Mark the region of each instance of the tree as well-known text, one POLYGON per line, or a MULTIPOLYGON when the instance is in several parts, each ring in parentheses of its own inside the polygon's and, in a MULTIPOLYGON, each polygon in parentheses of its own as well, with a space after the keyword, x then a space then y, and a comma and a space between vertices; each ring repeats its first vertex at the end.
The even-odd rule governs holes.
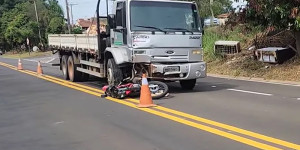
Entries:
POLYGON ((248 22, 254 25, 260 24, 261 25, 268 28, 269 30, 284 29, 290 29, 296 31, 295 33, 296 41, 297 52, 300 57, 300 31, 299 33, 300 27, 300 15, 299 11, 300 7, 300 0, 248 0, 249 4, 249 8, 247 10, 247 18, 248 22))
POLYGON ((1 17, 3 13, 7 11, 12 9, 19 3, 25 2, 27 0, 0 0, 0 17, 1 17))
MULTIPOLYGON (((4 13, 14 8, 16 4, 27 1, 25 0, 0 0, 0 18, 4 15, 4 13)), ((2 26, 6 24, 6 22, 2 22, 1 19, 0 20, 0 47, 5 48, 7 48, 6 41, 4 36, 5 28, 3 27, 2 26)))
POLYGON ((48 4, 46 6, 50 13, 51 11, 51 14, 50 15, 58 17, 63 17, 64 12, 63 11, 63 10, 60 5, 59 5, 57 0, 48 0, 48 4))
MULTIPOLYGON (((214 0, 212 7, 215 16, 216 15, 217 15, 228 12, 232 7, 231 6, 232 2, 229 0, 214 0)), ((206 18, 211 16, 210 4, 210 0, 196 0, 196 2, 199 8, 200 15, 202 18, 206 18)), ((193 0, 186 0, 189 1, 195 1, 193 0)))
POLYGON ((55 17, 53 18, 52 18, 48 26, 48 30, 47 28, 48 33, 57 34, 62 33, 64 31, 64 27, 63 29, 65 22, 64 24, 64 20, 60 17, 55 17))
POLYGON ((41 41, 45 44, 47 40, 47 33, 63 33, 65 24, 63 17, 63 11, 59 5, 57 0, 34 0, 36 4, 37 8, 38 16, 39 20, 37 20, 33 2, 33 0, 0 0, 0 46, 4 47, 11 48, 18 46, 27 38, 29 38, 32 44, 38 45, 39 43, 38 29, 40 28, 41 32, 41 41))
POLYGON ((83 31, 82 28, 77 26, 78 27, 74 27, 72 31, 72 34, 82 34, 83 31))
POLYGON ((15 8, 12 10, 4 13, 1 19, 1 29, 2 33, 0 34, 4 35, 5 41, 11 46, 15 46, 15 44, 20 43, 22 36, 21 38, 21 33, 20 28, 25 25, 27 21, 27 17, 16 8, 15 8))
POLYGON ((285 29, 290 27, 291 29, 296 30, 300 30, 300 15, 299 11, 300 7, 300 1, 298 0, 248 0, 249 6, 247 10, 247 20, 254 24, 254 25, 259 24, 268 27, 270 26, 274 28, 281 29, 285 29))
POLYGON ((27 18, 24 14, 20 14, 16 16, 15 16, 13 20, 9 23, 4 35, 7 40, 8 43, 12 45, 19 45, 17 46, 24 44, 27 38, 30 38, 31 41, 37 41, 38 37, 35 33, 37 32, 38 28, 38 26, 36 22, 28 21, 28 16, 27 18))

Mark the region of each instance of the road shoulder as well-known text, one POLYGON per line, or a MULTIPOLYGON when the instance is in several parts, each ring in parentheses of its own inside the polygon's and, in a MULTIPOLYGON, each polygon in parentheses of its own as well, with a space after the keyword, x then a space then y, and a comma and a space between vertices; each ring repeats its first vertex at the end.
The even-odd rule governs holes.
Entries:
POLYGON ((249 81, 256 82, 264 83, 277 84, 282 85, 295 86, 300 87, 300 82, 293 81, 289 81, 275 80, 267 80, 263 78, 259 78, 245 77, 241 77, 237 76, 237 77, 227 75, 211 74, 209 72, 208 76, 218 78, 228 79, 235 80, 249 81))

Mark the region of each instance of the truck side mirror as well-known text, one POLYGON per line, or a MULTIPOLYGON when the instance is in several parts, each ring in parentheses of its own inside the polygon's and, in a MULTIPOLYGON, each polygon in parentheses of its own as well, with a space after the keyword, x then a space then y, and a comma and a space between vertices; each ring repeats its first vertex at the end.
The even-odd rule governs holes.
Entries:
POLYGON ((118 32, 121 32, 127 34, 127 29, 121 26, 117 26, 114 30, 118 32))
POLYGON ((116 27, 115 15, 108 15, 108 24, 111 29, 115 29, 116 27))
POLYGON ((202 35, 204 35, 204 25, 205 19, 203 18, 201 18, 201 23, 202 35))

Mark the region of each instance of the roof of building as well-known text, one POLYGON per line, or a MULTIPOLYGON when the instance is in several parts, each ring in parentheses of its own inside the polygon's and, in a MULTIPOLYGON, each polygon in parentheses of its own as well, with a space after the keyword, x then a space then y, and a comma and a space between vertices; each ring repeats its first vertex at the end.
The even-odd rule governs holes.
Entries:
MULTIPOLYGON (((87 19, 78 19, 76 25, 81 27, 84 28, 88 28, 93 25, 96 25, 97 21, 96 22, 96 18, 93 18, 89 19, 85 20, 87 19)), ((106 22, 106 18, 105 20, 101 18, 100 20, 100 24, 102 25, 106 25, 107 24, 106 22)))
POLYGON ((77 24, 75 24, 83 28, 88 28, 92 25, 97 23, 95 22, 94 22, 89 19, 88 20, 82 19, 78 19, 77 24))

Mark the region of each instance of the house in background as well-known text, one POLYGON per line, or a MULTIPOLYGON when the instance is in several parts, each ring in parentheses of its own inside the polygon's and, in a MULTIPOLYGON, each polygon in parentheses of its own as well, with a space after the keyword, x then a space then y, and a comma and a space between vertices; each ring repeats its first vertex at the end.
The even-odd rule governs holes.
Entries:
MULTIPOLYGON (((235 13, 241 12, 245 7, 246 9, 247 3, 248 5, 247 0, 230 0, 232 3, 232 8, 234 9, 235 13)), ((214 25, 225 25, 228 20, 229 16, 230 16, 231 12, 229 12, 227 13, 222 14, 218 15, 215 19, 214 17, 214 25)), ((206 26, 210 26, 210 18, 206 18, 204 22, 205 27, 206 26)))
POLYGON ((219 25, 225 25, 228 20, 228 18, 230 15, 230 13, 223 13, 225 14, 221 14, 217 16, 217 17, 219 21, 219 25))
MULTIPOLYGON (((96 18, 92 18, 88 19, 78 19, 76 24, 74 25, 79 27, 83 30, 83 34, 93 34, 93 35, 97 34, 97 23, 96 18)), ((100 32, 106 32, 106 30, 107 20, 101 18, 100 21, 100 32)))
POLYGON ((247 6, 247 1, 245 0, 231 0, 232 2, 232 8, 236 11, 234 12, 239 12, 247 6))
MULTIPOLYGON (((247 4, 248 4, 246 0, 231 0, 232 2, 232 8, 234 9, 235 13, 239 13, 240 12, 245 8, 246 8, 247 4)), ((225 25, 228 20, 229 17, 231 13, 229 12, 227 13, 221 14, 217 16, 219 23, 219 25, 225 25)))
MULTIPOLYGON (((204 20, 204 26, 211 26, 211 19, 209 18, 205 19, 204 20)), ((219 25, 219 19, 218 18, 214 18, 213 21, 213 25, 219 25)))

